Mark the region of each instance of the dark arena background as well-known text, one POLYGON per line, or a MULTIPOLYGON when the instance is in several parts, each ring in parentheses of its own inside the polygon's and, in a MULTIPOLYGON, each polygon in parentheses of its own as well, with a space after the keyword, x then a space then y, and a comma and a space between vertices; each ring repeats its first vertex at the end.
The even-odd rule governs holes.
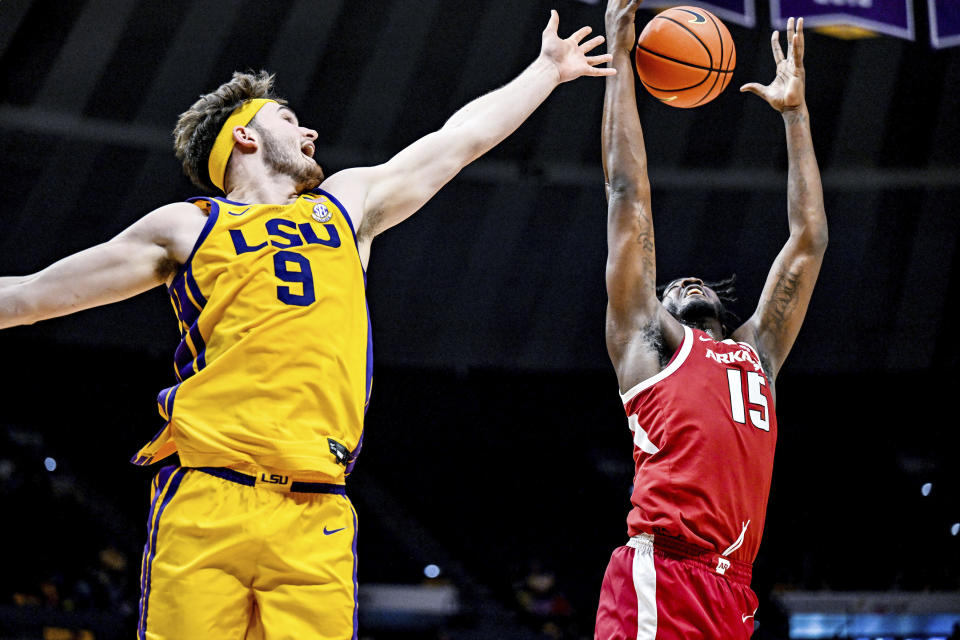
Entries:
MULTIPOLYGON (((633 447, 604 345, 606 209, 599 153, 603 79, 584 78, 560 87, 516 133, 450 183, 418 215, 374 241, 368 293, 374 328, 375 374, 362 457, 347 486, 359 513, 360 626, 362 639, 591 639, 601 579, 612 548, 625 542, 633 447)), ((830 245, 803 330, 778 380, 779 443, 766 527, 752 582, 761 602, 754 638, 956 638, 960 632, 960 474, 957 461, 958 341, 950 324, 960 308, 960 48, 934 50, 928 42, 928 2, 915 1, 916 41, 881 36, 850 40, 807 31, 807 94, 830 226, 830 245)), ((0 0, 0 275, 23 275, 113 236, 154 207, 196 195, 172 153, 170 131, 180 111, 238 70, 268 68, 303 123, 319 131, 317 155, 328 174, 351 165, 378 163, 433 129, 469 100, 506 82, 536 57, 549 8, 559 9, 561 36, 586 23, 602 34, 604 3, 527 0, 291 0, 287 2, 187 0, 0 0)), ((133 635, 151 470, 126 462, 161 426, 155 395, 170 383, 178 329, 165 293, 159 289, 123 303, 0 333, 5 372, 0 390, 0 640, 103 640, 133 635)), ((739 62, 730 88, 713 103, 693 110, 672 109, 640 95, 650 166, 661 281, 694 273, 713 279, 737 274, 740 317, 750 315, 769 267, 787 234, 785 141, 780 116, 739 85, 773 78, 768 2, 757 0, 757 27, 731 25, 739 62)))

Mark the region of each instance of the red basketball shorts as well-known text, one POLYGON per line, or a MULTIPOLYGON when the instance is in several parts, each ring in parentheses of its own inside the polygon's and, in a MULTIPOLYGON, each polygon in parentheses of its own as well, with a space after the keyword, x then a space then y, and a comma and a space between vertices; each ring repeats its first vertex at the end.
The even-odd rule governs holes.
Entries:
POLYGON ((629 544, 614 550, 603 580, 595 630, 595 640, 734 640, 750 638, 754 629, 754 617, 758 604, 756 596, 750 588, 751 566, 671 538, 643 534, 630 539, 629 544))

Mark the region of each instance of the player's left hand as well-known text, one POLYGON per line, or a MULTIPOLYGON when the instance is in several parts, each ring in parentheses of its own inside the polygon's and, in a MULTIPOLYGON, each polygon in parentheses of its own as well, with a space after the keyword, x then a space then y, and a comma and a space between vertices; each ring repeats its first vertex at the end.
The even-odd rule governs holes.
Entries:
POLYGON ((755 83, 749 83, 742 86, 739 91, 754 93, 768 102, 773 108, 782 113, 799 109, 805 104, 805 71, 803 65, 804 44, 803 27, 803 17, 796 20, 796 30, 794 30, 794 18, 790 17, 787 24, 787 56, 784 56, 779 40, 779 32, 774 30, 771 40, 773 54, 777 67, 776 77, 771 83, 765 86, 755 83))
POLYGON ((541 56, 555 65, 559 75, 559 82, 566 82, 585 75, 594 76, 607 76, 616 74, 616 69, 596 66, 612 61, 611 54, 587 56, 588 53, 604 42, 604 36, 597 36, 581 44, 581 40, 591 33, 592 28, 588 26, 582 27, 566 39, 561 39, 558 34, 559 15, 555 10, 551 10, 551 16, 542 36, 541 56))

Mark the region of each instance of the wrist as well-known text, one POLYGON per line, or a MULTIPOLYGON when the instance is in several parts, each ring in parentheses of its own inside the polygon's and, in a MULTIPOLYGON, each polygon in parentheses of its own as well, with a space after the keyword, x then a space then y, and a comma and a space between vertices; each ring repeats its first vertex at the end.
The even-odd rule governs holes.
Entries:
POLYGON ((553 84, 558 85, 562 83, 562 76, 559 64, 552 58, 542 51, 530 66, 529 69, 538 76, 542 76, 549 79, 553 84))
POLYGON ((608 46, 622 46, 631 50, 636 41, 636 29, 632 18, 628 20, 618 18, 613 19, 608 19, 605 25, 605 29, 607 36, 608 46))
POLYGON ((805 101, 794 107, 785 108, 781 111, 781 115, 786 125, 790 125, 805 122, 809 119, 809 115, 805 101))

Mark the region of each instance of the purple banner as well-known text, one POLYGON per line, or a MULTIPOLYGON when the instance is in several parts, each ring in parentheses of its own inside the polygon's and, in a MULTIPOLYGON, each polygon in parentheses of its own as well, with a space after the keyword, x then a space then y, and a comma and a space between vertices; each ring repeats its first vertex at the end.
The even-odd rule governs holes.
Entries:
POLYGON ((936 48, 943 48, 960 45, 960 2, 956 0, 928 0, 930 22, 931 44, 936 48))
MULTIPOLYGON (((906 39, 913 40, 915 31, 912 0, 771 0, 771 22, 774 29, 783 29, 789 17, 803 17, 805 26, 811 27, 837 25, 849 25, 906 39)), ((945 0, 945 3, 956 3, 960 0, 945 0)))
POLYGON ((664 8, 695 5, 713 13, 724 22, 728 22, 752 28, 756 23, 755 0, 710 0, 706 1, 696 0, 647 0, 641 5, 642 9, 664 8))

